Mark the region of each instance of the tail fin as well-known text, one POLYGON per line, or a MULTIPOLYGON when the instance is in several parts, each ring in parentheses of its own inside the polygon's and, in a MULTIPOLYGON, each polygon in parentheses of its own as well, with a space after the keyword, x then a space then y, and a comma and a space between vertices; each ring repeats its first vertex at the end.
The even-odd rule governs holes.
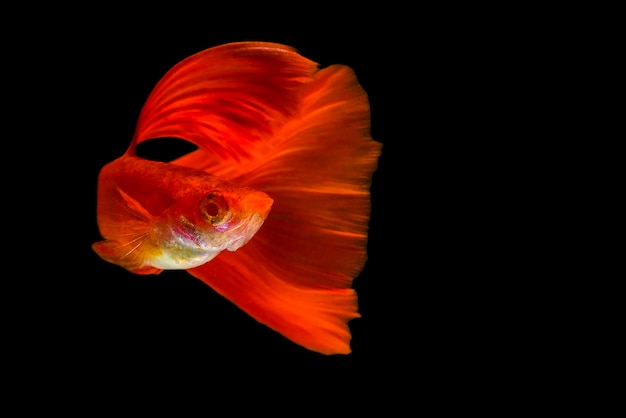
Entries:
POLYGON ((275 129, 269 145, 253 159, 242 165, 225 164, 217 165, 202 163, 197 151, 174 161, 182 165, 198 165, 216 175, 228 177, 240 183, 265 192, 275 200, 272 211, 254 239, 235 253, 223 253, 211 262, 189 271, 259 321, 306 348, 326 354, 350 353, 348 320, 358 317, 357 295, 351 287, 353 279, 360 273, 366 260, 367 235, 370 211, 370 186, 382 145, 370 137, 370 116, 367 96, 349 67, 334 65, 316 73, 313 81, 304 86, 300 112, 275 129))

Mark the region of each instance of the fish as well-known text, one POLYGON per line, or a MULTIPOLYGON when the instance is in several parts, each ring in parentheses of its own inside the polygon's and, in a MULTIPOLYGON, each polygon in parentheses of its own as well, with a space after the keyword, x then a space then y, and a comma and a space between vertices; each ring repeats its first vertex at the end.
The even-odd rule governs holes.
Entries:
POLYGON ((264 41, 240 41, 213 46, 189 56, 170 68, 153 88, 140 111, 130 145, 120 157, 102 166, 97 179, 96 221, 102 240, 92 243, 92 249, 103 260, 138 275, 154 275, 166 270, 185 270, 259 322, 307 350, 327 355, 352 353, 349 321, 361 317, 353 281, 360 275, 366 263, 371 206, 371 185, 384 144, 372 138, 369 97, 350 66, 336 63, 322 68, 318 63, 300 54, 294 46, 264 41), (194 150, 168 161, 150 160, 137 155, 138 144, 161 138, 175 138, 192 143, 194 150))

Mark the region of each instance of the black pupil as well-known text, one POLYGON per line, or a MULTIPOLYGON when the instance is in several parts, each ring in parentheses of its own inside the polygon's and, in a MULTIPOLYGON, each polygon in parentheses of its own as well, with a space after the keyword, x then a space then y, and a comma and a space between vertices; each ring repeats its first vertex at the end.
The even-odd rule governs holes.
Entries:
POLYGON ((208 215, 213 217, 217 215, 219 210, 218 206, 214 203, 207 203, 205 207, 205 210, 208 215))

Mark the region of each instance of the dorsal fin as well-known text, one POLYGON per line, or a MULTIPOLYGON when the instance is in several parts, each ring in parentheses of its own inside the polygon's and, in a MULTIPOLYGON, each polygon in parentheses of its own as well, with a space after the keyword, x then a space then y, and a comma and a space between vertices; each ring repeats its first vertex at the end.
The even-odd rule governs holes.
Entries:
POLYGON ((273 133, 275 126, 280 125, 296 111, 299 100, 299 92, 302 85, 309 82, 317 68, 317 64, 297 54, 293 48, 283 45, 265 42, 235 42, 207 49, 187 58, 171 68, 157 84, 149 96, 141 111, 134 136, 127 153, 134 156, 136 144, 153 138, 174 137, 188 140, 204 150, 216 161, 231 161, 235 163, 249 155, 258 146, 266 146, 264 139, 273 133))

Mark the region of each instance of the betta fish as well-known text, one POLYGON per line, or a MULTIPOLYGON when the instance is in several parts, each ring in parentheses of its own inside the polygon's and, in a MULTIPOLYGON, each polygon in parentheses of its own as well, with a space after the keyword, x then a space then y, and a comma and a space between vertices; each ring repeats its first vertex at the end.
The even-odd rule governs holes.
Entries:
POLYGON ((164 270, 185 270, 257 320, 297 344, 322 354, 347 354, 351 352, 349 321, 359 317, 357 295, 351 284, 364 268, 371 207, 370 188, 382 146, 370 136, 370 110, 368 97, 352 69, 339 63, 322 68, 287 45, 264 42, 234 42, 206 49, 183 60, 167 71, 150 93, 140 113, 132 139, 124 155, 102 167, 97 180, 97 223, 102 239, 91 247, 102 259, 137 274, 158 274, 164 270), (157 138, 177 138, 194 144, 194 150, 168 162, 148 160, 137 155, 137 145, 157 138))

